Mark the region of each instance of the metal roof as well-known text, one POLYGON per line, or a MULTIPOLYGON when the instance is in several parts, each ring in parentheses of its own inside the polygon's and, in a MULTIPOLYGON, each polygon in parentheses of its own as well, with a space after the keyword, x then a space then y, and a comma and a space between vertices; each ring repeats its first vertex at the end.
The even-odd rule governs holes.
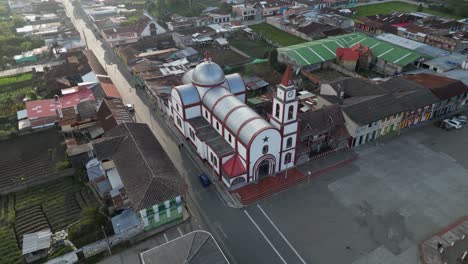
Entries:
POLYGON ((247 145, 251 138, 256 132, 265 127, 273 127, 270 124, 249 107, 241 107, 246 105, 234 96, 226 96, 228 95, 233 95, 223 87, 218 87, 214 88, 211 88, 205 95, 203 99, 203 103, 208 109, 212 110, 214 115, 219 119, 223 121, 228 113, 231 112, 225 124, 233 133, 237 133, 241 125, 245 123, 246 124, 242 132, 243 137, 240 138, 241 142, 247 145), (247 127, 249 123, 254 123, 255 125, 248 128, 247 127), (215 109, 213 106, 217 102, 215 109))
POLYGON ((235 73, 236 74, 231 74, 226 76, 226 81, 230 91, 234 94, 237 93, 244 92, 246 89, 243 80, 239 74, 235 73))
POLYGON ((29 234, 25 234, 23 237, 23 241, 22 254, 23 255, 37 251, 42 249, 46 249, 50 247, 52 233, 51 232, 50 229, 48 229, 34 233, 29 234))
POLYGON ((200 103, 200 99, 198 91, 196 87, 191 84, 187 84, 179 86, 178 86, 174 88, 174 89, 178 90, 181 97, 182 103, 183 105, 187 105, 196 103, 200 103))
POLYGON ((225 76, 223 71, 219 65, 213 62, 209 61, 205 61, 195 67, 192 75, 192 79, 193 83, 203 86, 212 86, 220 84, 225 81, 225 76))
POLYGON ((308 42, 277 49, 280 54, 285 54, 299 65, 304 66, 320 63, 326 61, 334 60, 336 57, 336 49, 339 47, 343 48, 347 47, 351 47, 359 43, 364 46, 368 46, 372 51, 374 59, 378 58, 391 63, 401 66, 405 66, 422 57, 430 57, 414 51, 368 36, 362 33, 350 33, 352 34, 347 34, 308 42))
POLYGON ((213 107, 216 102, 222 97, 227 95, 231 95, 231 93, 229 91, 222 87, 216 87, 214 88, 210 88, 205 94, 203 98, 203 103, 209 110, 213 110, 213 107))
POLYGON ((268 128, 273 128, 272 125, 262 118, 263 119, 255 119, 248 122, 241 130, 239 135, 239 139, 243 142, 247 144, 257 131, 260 131, 261 129, 268 128))

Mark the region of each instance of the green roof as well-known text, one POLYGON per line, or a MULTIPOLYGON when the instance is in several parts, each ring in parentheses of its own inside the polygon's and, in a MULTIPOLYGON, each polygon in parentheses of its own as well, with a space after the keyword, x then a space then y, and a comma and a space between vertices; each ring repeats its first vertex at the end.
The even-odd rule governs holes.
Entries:
POLYGON ((367 46, 372 50, 374 58, 380 58, 388 62, 401 66, 405 66, 422 57, 429 57, 420 53, 407 49, 392 44, 366 35, 361 33, 352 33, 344 35, 331 37, 281 48, 277 49, 281 53, 285 53, 300 65, 305 66, 335 59, 336 57, 336 48, 341 47, 351 47, 359 43, 362 45, 367 46))

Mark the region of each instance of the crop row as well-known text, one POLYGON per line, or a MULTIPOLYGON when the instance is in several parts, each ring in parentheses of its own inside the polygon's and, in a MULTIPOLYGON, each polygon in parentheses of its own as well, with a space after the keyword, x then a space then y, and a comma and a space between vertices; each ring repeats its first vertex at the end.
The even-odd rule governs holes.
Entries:
POLYGON ((3 252, 0 255, 0 264, 18 264, 22 263, 22 257, 14 234, 11 229, 5 226, 0 226, 0 252, 3 252))
POLYGON ((27 73, 23 74, 9 77, 4 77, 0 78, 0 86, 12 84, 13 83, 26 81, 32 79, 32 73, 27 73))

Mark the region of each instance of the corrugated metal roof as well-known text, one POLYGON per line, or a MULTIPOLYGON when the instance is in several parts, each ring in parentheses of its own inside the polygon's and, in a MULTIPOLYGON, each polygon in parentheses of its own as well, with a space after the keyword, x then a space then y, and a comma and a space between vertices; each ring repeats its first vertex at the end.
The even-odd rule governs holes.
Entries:
POLYGON ((46 230, 40 231, 35 233, 27 234, 23 236, 23 242, 22 253, 23 255, 43 249, 46 249, 50 247, 51 237, 52 234, 49 228, 46 230))

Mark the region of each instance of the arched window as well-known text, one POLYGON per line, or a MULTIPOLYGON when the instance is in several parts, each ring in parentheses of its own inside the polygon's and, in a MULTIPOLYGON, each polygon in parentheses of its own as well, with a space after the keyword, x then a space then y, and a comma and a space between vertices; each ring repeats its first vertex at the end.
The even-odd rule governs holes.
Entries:
POLYGON ((268 153, 269 148, 268 145, 265 145, 264 147, 263 145, 262 152, 264 154, 268 153))
POLYGON ((278 103, 277 102, 276 107, 275 117, 279 119, 280 109, 280 104, 278 103))
POLYGON ((284 165, 285 164, 287 164, 291 162, 291 157, 292 157, 291 153, 287 153, 285 157, 284 165))
POLYGON ((288 117, 287 119, 289 120, 293 118, 294 114, 294 105, 290 105, 288 109, 288 117))
POLYGON ((292 141, 293 141, 292 137, 289 137, 287 140, 286 144, 286 148, 288 148, 292 147, 292 141))

